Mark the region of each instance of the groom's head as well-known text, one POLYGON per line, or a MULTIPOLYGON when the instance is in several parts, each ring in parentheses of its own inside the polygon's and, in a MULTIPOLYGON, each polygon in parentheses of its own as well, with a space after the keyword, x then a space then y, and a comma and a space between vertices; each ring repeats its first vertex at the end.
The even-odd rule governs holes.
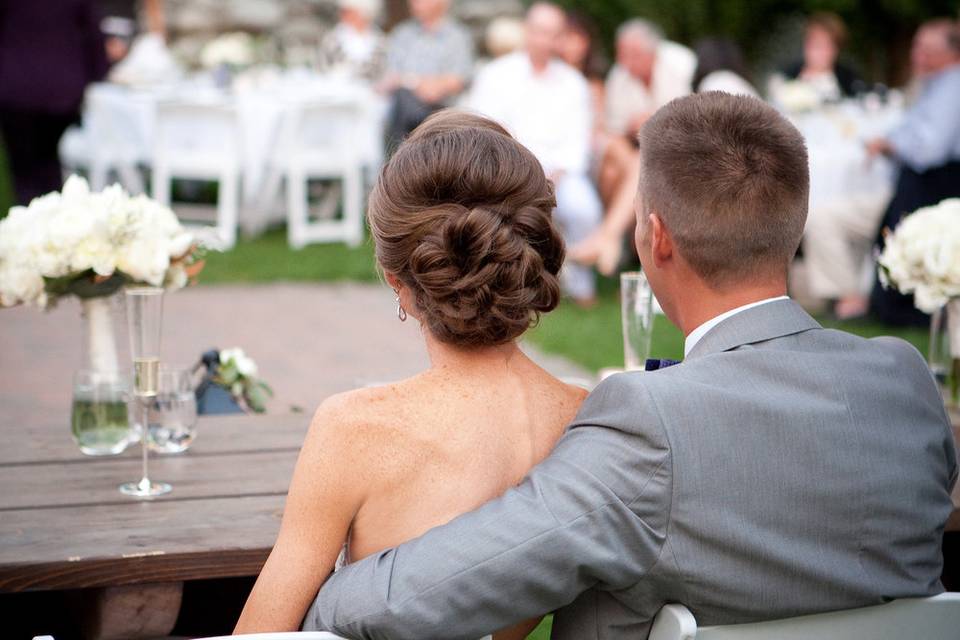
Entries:
POLYGON ((747 288, 785 286, 788 267, 800 243, 807 212, 809 179, 806 148, 801 133, 776 111, 758 99, 713 92, 675 99, 650 118, 639 135, 642 167, 638 203, 637 248, 647 276, 669 315, 677 297, 687 292, 707 290, 723 294, 747 288))

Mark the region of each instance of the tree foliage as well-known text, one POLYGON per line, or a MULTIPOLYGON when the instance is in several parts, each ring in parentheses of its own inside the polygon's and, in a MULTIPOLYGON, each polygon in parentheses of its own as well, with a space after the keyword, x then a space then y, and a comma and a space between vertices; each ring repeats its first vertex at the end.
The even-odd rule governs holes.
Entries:
POLYGON ((852 36, 845 56, 870 79, 875 81, 898 82, 903 80, 912 33, 920 22, 938 16, 957 16, 956 0, 686 0, 671 2, 660 0, 559 0, 559 4, 587 13, 596 21, 607 49, 611 48, 616 27, 630 17, 644 17, 660 25, 669 38, 689 44, 704 36, 728 36, 740 45, 757 70, 762 71, 799 54, 801 25, 804 16, 816 11, 832 11, 844 18, 852 36))

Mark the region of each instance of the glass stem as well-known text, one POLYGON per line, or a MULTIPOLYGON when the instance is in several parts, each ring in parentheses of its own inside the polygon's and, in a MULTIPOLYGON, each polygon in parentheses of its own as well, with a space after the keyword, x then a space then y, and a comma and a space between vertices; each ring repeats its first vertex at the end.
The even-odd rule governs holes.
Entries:
POLYGON ((142 476, 140 483, 141 489, 145 490, 150 487, 150 481, 148 475, 148 439, 149 427, 148 423, 149 413, 149 401, 152 399, 148 397, 140 399, 142 418, 142 476))

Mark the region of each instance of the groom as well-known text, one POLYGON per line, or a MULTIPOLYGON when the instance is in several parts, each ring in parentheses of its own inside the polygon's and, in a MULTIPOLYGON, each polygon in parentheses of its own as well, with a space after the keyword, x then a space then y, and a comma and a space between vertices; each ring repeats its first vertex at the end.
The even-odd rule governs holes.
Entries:
POLYGON ((659 607, 675 601, 688 606, 701 625, 736 623, 878 604, 893 599, 940 593, 941 539, 957 469, 953 439, 938 390, 921 356, 910 345, 893 338, 865 339, 823 328, 785 295, 787 270, 803 232, 808 196, 807 156, 801 134, 771 108, 752 98, 709 92, 673 101, 648 120, 640 136, 643 165, 636 240, 643 268, 666 314, 686 335, 684 363, 657 371, 614 376, 597 387, 553 452, 520 486, 480 508, 397 548, 366 559, 334 575, 320 592, 304 624, 350 637, 400 640, 473 639, 521 620, 557 610, 552 637, 565 640, 644 638, 659 607))

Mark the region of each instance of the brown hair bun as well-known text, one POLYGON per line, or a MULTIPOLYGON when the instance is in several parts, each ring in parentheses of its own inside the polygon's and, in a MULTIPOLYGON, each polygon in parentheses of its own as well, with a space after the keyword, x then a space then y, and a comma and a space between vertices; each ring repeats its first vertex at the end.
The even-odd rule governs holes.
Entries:
POLYGON ((380 267, 398 277, 413 293, 422 323, 442 342, 464 347, 492 346, 513 340, 538 321, 539 314, 555 309, 561 295, 557 275, 564 259, 564 243, 551 218, 555 203, 553 189, 537 159, 496 123, 476 115, 447 110, 431 116, 401 145, 383 169, 370 198, 368 214, 380 267))

